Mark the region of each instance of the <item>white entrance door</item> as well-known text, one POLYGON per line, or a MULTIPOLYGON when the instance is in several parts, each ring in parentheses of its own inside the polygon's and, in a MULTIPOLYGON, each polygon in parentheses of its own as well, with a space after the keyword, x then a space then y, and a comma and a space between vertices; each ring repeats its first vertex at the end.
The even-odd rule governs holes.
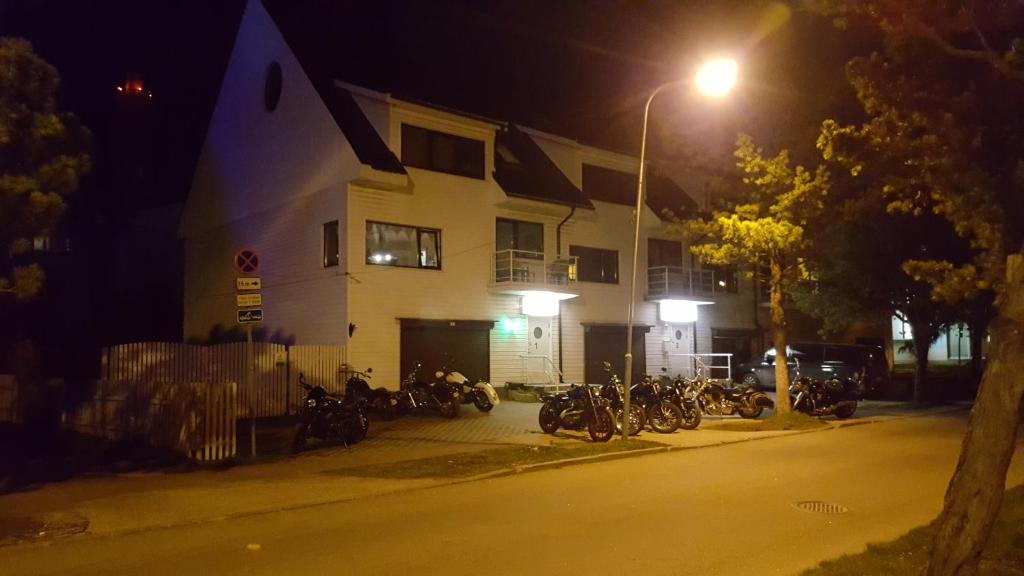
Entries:
POLYGON ((526 362, 527 378, 530 383, 550 383, 558 381, 557 374, 551 363, 552 353, 552 347, 550 331, 551 325, 551 317, 528 317, 527 352, 528 357, 526 362))

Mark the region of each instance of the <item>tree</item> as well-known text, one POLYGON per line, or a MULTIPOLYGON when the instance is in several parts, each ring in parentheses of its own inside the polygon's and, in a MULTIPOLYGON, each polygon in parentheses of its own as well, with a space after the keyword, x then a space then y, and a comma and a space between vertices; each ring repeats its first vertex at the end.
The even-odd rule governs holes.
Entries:
POLYGON ((944 328, 956 319, 956 311, 950 306, 932 299, 930 285, 912 278, 903 272, 902 265, 906 260, 926 254, 948 253, 957 240, 950 227, 937 217, 921 218, 887 213, 885 200, 879 188, 843 180, 841 172, 834 172, 831 195, 825 209, 814 220, 807 233, 815 249, 806 253, 806 268, 812 272, 813 281, 798 283, 791 291, 793 302, 804 313, 821 320, 823 334, 840 332, 856 321, 881 314, 898 317, 911 326, 916 366, 913 389, 915 402, 924 401, 927 390, 928 349, 944 328))
POLYGON ((65 208, 65 198, 78 188, 80 180, 90 167, 90 159, 87 152, 90 135, 71 115, 57 111, 56 99, 59 77, 55 69, 35 54, 27 40, 0 37, 0 291, 13 294, 21 301, 38 293, 45 276, 38 264, 25 262, 18 256, 28 250, 34 237, 47 235, 58 222, 65 208))
POLYGON ((850 62, 850 75, 870 120, 860 127, 828 127, 834 140, 852 139, 872 149, 904 149, 907 163, 903 168, 891 167, 892 181, 886 188, 892 210, 913 215, 930 213, 946 218, 973 249, 973 258, 965 264, 927 258, 907 261, 903 268, 911 277, 931 283, 933 299, 953 304, 993 293, 998 315, 991 325, 992 350, 971 415, 960 456, 937 523, 927 576, 963 576, 977 573, 982 552, 1001 504, 1007 469, 1012 456, 1024 403, 1024 356, 1024 253, 1024 225, 1024 122, 1019 111, 1024 103, 1024 71, 1020 30, 1024 28, 1024 4, 996 1, 976 6, 974 2, 858 1, 829 0, 822 2, 827 13, 873 21, 886 34, 887 50, 850 62))
POLYGON ((750 136, 740 135, 735 153, 744 186, 741 202, 735 204, 730 211, 715 212, 710 219, 688 221, 676 225, 679 233, 690 239, 692 252, 706 263, 718 265, 742 264, 755 271, 763 266, 768 270, 766 281, 770 289, 770 305, 774 346, 776 351, 775 369, 778 413, 782 414, 790 412, 785 311, 782 302, 787 291, 805 275, 802 254, 810 247, 804 231, 808 219, 821 210, 829 188, 829 173, 820 165, 813 173, 800 166, 792 167, 786 149, 767 159, 763 149, 756 146, 750 136))

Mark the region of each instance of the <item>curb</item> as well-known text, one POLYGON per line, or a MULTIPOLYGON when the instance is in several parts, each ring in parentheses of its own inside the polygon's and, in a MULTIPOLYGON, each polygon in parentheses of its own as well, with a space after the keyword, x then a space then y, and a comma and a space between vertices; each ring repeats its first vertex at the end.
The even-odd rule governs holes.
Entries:
POLYGON ((736 444, 807 434, 838 430, 843 428, 882 423, 965 410, 966 406, 953 406, 948 408, 933 410, 923 414, 909 414, 883 418, 878 417, 850 422, 829 423, 826 427, 807 430, 777 431, 781 433, 766 436, 742 438, 695 446, 668 446, 646 448, 556 460, 500 469, 468 477, 444 479, 420 485, 322 501, 243 511, 213 517, 94 533, 85 532, 77 536, 17 543, 0 547, 0 549, 10 549, 59 545, 63 543, 128 535, 191 526, 213 522, 247 518, 283 512, 307 509, 321 506, 341 504, 357 500, 377 498, 478 481, 583 464, 597 463, 664 453, 713 448, 736 444))

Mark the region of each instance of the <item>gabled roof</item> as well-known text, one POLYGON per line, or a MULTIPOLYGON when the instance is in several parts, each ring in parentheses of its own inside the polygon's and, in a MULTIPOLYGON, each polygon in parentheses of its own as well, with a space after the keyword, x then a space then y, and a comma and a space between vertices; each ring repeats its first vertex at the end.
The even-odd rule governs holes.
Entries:
POLYGON ((335 121, 352 147, 360 162, 375 169, 396 174, 406 174, 406 170, 397 157, 385 143, 348 90, 331 82, 322 88, 314 84, 335 121))
MULTIPOLYGON (((631 173, 595 165, 584 163, 582 170, 584 196, 590 199, 629 206, 633 206, 636 201, 637 174, 631 173)), ((646 179, 646 205, 660 217, 664 219, 664 212, 668 210, 678 215, 694 212, 697 208, 697 204, 688 194, 671 179, 660 174, 654 168, 648 167, 646 179)))
POLYGON ((509 124, 506 129, 497 132, 495 138, 495 169, 493 175, 494 179, 508 196, 554 203, 577 207, 592 209, 593 205, 553 162, 531 137, 520 130, 513 124, 509 124))
POLYGON ((307 52, 312 48, 306 43, 300 42, 296 30, 289 26, 284 26, 282 21, 265 1, 264 5, 285 41, 308 77, 336 123, 350 144, 361 163, 381 171, 399 174, 407 174, 403 165, 379 135, 349 91, 335 83, 330 71, 321 68, 317 63, 321 61, 307 52))

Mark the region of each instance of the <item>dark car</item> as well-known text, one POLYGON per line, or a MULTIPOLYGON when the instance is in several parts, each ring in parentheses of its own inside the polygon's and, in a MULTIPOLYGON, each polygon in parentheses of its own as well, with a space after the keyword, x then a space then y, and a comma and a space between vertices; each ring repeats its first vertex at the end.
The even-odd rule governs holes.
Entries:
MULTIPOLYGON (((792 380, 797 374, 823 380, 835 378, 846 380, 857 380, 859 374, 863 369, 865 373, 863 393, 866 395, 881 390, 888 384, 888 366, 883 350, 876 346, 845 344, 819 343, 794 343, 787 346, 789 375, 792 380)), ((734 378, 741 383, 760 388, 775 389, 775 348, 765 351, 763 358, 739 365, 736 369, 734 378)))

